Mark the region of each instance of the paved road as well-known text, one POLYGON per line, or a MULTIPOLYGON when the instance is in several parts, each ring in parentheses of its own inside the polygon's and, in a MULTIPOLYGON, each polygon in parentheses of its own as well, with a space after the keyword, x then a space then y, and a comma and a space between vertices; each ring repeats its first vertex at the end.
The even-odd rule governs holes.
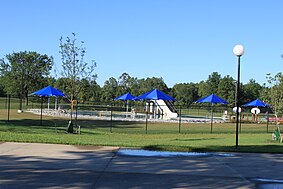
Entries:
POLYGON ((256 188, 254 178, 276 179, 278 180, 283 179, 283 155, 279 154, 266 154, 236 153, 231 157, 212 156, 204 157, 146 157, 124 156, 117 154, 119 148, 115 147, 93 147, 29 143, 13 143, 7 142, 0 144, 0 189, 6 189, 59 188, 84 188, 88 189, 93 188, 109 189, 116 188, 132 188, 136 189, 149 188, 219 188, 227 189, 240 188, 256 188))

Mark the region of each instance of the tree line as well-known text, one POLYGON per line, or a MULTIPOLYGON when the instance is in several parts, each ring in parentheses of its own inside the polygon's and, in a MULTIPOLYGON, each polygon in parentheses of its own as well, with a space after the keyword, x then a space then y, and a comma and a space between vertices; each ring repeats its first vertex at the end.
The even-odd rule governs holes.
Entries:
MULTIPOLYGON (((50 85, 61 90, 72 99, 79 99, 81 103, 88 101, 99 103, 109 103, 116 97, 128 92, 135 96, 139 95, 156 88, 172 96, 178 100, 176 103, 188 107, 194 102, 200 98, 213 93, 221 97, 226 100, 231 104, 235 103, 236 80, 229 75, 223 76, 217 72, 212 72, 207 79, 196 83, 191 82, 175 84, 171 89, 167 86, 162 77, 157 77, 139 78, 131 76, 127 73, 123 73, 117 78, 112 77, 105 81, 103 86, 98 85, 96 81, 97 74, 94 74, 96 64, 95 60, 88 63, 84 61, 84 56, 86 52, 82 42, 78 44, 74 34, 64 40, 61 36, 60 40, 59 51, 62 58, 62 72, 59 77, 55 77, 50 74, 54 64, 53 57, 45 54, 40 54, 36 52, 24 51, 7 54, 4 58, 0 59, 0 96, 12 95, 14 97, 24 96, 28 104, 28 98, 30 93, 38 90, 48 85, 50 85)), ((242 104, 258 98, 277 107, 278 111, 282 113, 283 103, 283 77, 281 72, 274 76, 270 74, 266 75, 267 82, 262 85, 251 78, 247 84, 240 83, 240 104, 242 104)))
MULTIPOLYGON (((96 77, 85 78, 76 79, 78 91, 74 96, 82 102, 89 101, 93 101, 97 103, 106 103, 111 101, 115 98, 129 91, 132 95, 137 96, 155 88, 156 88, 172 96, 178 100, 177 103, 188 106, 201 97, 203 97, 213 93, 225 99, 232 104, 235 100, 235 90, 236 82, 234 78, 228 75, 223 77, 217 72, 213 72, 208 76, 207 80, 201 81, 197 83, 190 82, 186 83, 181 83, 175 84, 171 89, 167 86, 162 77, 151 77, 139 79, 131 76, 127 73, 123 73, 117 78, 112 77, 105 81, 103 86, 98 85, 96 81, 96 77)), ((70 86, 71 78, 63 77, 56 78, 51 76, 50 73, 54 62, 52 57, 47 55, 42 55, 35 52, 28 52, 19 52, 6 55, 6 61, 3 59, 0 60, 0 95, 5 96, 9 94, 15 97, 19 97, 23 86, 23 93, 25 98, 28 99, 29 94, 46 86, 51 85, 63 91, 69 96, 73 94, 72 89, 70 86)), ((244 103, 257 98, 264 97, 267 87, 258 83, 253 78, 246 84, 241 84, 241 97, 240 102, 244 103)))

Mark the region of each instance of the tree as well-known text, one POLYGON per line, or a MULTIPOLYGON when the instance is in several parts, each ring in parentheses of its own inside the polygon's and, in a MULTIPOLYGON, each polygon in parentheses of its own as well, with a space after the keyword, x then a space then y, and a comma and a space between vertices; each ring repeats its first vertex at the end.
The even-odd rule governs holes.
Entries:
POLYGON ((219 72, 214 72, 210 75, 209 76, 207 80, 208 87, 210 91, 210 94, 217 94, 218 87, 221 79, 221 75, 219 74, 217 73, 219 72))
POLYGON ((130 76, 128 73, 123 73, 119 78, 118 83, 121 88, 123 94, 124 93, 129 92, 134 95, 138 95, 139 91, 139 86, 138 79, 130 76))
POLYGON ((112 77, 110 78, 106 81, 105 82, 103 87, 102 90, 103 91, 101 96, 101 100, 104 102, 109 102, 109 101, 111 102, 114 98, 118 96, 120 92, 118 90, 118 81, 114 78, 112 77))
POLYGON ((207 96, 211 94, 211 92, 208 86, 208 83, 204 81, 201 81, 201 82, 197 84, 198 90, 198 95, 199 97, 203 97, 207 96))
POLYGON ((173 86, 172 91, 173 95, 178 101, 178 103, 186 105, 187 107, 198 99, 198 92, 196 84, 192 83, 180 83, 182 84, 177 84, 173 86))
POLYGON ((25 51, 23 52, 14 53, 6 55, 6 57, 8 62, 5 62, 4 59, 0 60, 0 68, 2 79, 2 84, 6 93, 12 95, 17 96, 21 96, 21 91, 23 94, 26 98, 26 103, 28 103, 28 94, 41 88, 45 86, 48 82, 48 77, 52 68, 53 64, 53 58, 46 55, 42 55, 35 52, 29 52, 25 51))
MULTIPOLYGON (((64 41, 62 36, 60 39, 60 51, 62 62, 62 69, 63 67, 61 74, 64 78, 67 78, 68 86, 69 90, 67 91, 70 91, 68 95, 69 95, 71 101, 72 103, 74 99, 78 98, 78 95, 81 90, 81 86, 79 84, 81 80, 82 79, 86 79, 90 80, 92 78, 96 78, 96 74, 93 73, 94 70, 96 66, 96 62, 94 60, 90 63, 88 63, 84 61, 84 57, 86 52, 86 48, 83 46, 84 42, 82 41, 78 44, 77 45, 77 40, 75 37, 75 33, 72 33, 72 37, 67 37, 65 41, 64 41)), ((71 122, 72 120, 72 107, 71 109, 71 122)))
POLYGON ((97 102, 100 102, 101 100, 102 89, 101 88, 97 83, 95 79, 93 79, 92 81, 91 79, 90 86, 90 98, 89 100, 97 102))
POLYGON ((54 87, 61 90, 62 92, 63 90, 65 94, 69 94, 71 93, 69 86, 69 82, 70 84, 69 78, 59 77, 61 78, 59 78, 55 81, 53 85, 54 85, 54 87))
POLYGON ((91 87, 89 80, 85 79, 81 79, 79 83, 80 90, 77 96, 78 98, 79 100, 80 98, 81 103, 85 103, 84 102, 89 100, 91 95, 90 89, 91 87))
POLYGON ((248 83, 244 85, 243 86, 244 91, 244 95, 246 102, 248 102, 256 99, 259 98, 260 92, 262 89, 261 85, 254 80, 255 79, 250 79, 248 83))
POLYGON ((163 78, 152 77, 152 78, 141 79, 139 80, 140 90, 139 89, 140 94, 147 92, 156 88, 157 89, 158 89, 164 92, 164 93, 168 93, 169 91, 169 90, 167 86, 163 80, 163 78))
POLYGON ((226 100, 231 103, 233 103, 235 99, 235 84, 236 84, 234 80, 231 76, 227 75, 221 79, 220 80, 218 87, 217 93, 216 94, 220 96, 222 98, 226 100))
POLYGON ((281 72, 279 73, 277 73, 274 77, 270 74, 267 74, 267 80, 268 86, 264 88, 267 89, 266 93, 268 94, 265 99, 262 100, 266 101, 269 105, 270 104, 274 113, 276 118, 276 123, 278 127, 277 118, 279 114, 282 114, 283 110, 283 76, 281 72))
POLYGON ((131 87, 130 85, 130 81, 131 77, 128 73, 123 73, 119 78, 119 82, 118 80, 119 86, 121 86, 123 91, 129 91, 131 87))
POLYGON ((209 75, 208 79, 205 81, 201 81, 198 85, 198 94, 201 98, 202 97, 212 94, 217 94, 219 82, 220 82, 221 76, 218 72, 213 72, 213 73, 209 75))

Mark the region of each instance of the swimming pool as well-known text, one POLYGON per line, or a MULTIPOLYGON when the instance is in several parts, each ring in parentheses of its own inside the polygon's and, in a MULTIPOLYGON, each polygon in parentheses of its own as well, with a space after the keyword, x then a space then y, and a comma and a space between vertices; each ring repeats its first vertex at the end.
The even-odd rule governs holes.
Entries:
MULTIPOLYGON (((77 112, 73 111, 73 116, 75 117, 77 113, 78 118, 92 119, 107 120, 130 121, 138 121, 145 122, 143 121, 156 122, 180 122, 180 117, 175 118, 165 119, 166 118, 159 115, 149 114, 148 114, 146 120, 146 114, 144 113, 136 113, 134 114, 130 112, 112 112, 112 116, 110 111, 86 111, 80 110, 77 112)), ((207 117, 194 116, 184 115, 185 116, 181 116, 181 122, 188 123, 210 123, 211 119, 207 117)), ((50 116, 55 116, 66 117, 70 116, 70 112, 68 111, 63 111, 65 112, 60 111, 43 109, 42 114, 50 116)), ((29 109, 28 111, 33 112, 31 113, 39 114, 41 113, 41 109, 29 109)), ((213 118, 213 122, 224 122, 224 120, 220 118, 213 118)))

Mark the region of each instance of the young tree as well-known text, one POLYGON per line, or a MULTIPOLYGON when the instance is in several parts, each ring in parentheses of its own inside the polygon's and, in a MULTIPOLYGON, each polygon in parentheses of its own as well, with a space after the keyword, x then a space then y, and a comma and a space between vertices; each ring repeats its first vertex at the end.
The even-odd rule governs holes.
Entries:
MULTIPOLYGON (((68 95, 72 104, 77 97, 81 89, 80 85, 79 84, 82 78, 83 79, 87 79, 89 80, 96 77, 96 74, 93 73, 96 66, 96 63, 93 59, 90 64, 84 61, 84 57, 86 52, 86 48, 83 46, 84 42, 77 43, 77 41, 75 33, 72 33, 72 37, 67 37, 65 41, 62 36, 60 39, 60 51, 62 62, 62 69, 61 75, 69 80, 65 80, 68 82, 68 88, 70 92, 68 95)), ((73 109, 71 106, 71 122, 72 120, 72 115, 73 109)))
POLYGON ((267 95, 265 99, 262 100, 266 101, 269 105, 270 104, 273 111, 275 115, 276 119, 276 125, 279 126, 277 120, 279 114, 282 114, 283 110, 283 76, 281 72, 279 73, 277 73, 274 77, 270 74, 267 74, 267 80, 268 86, 265 88, 268 95, 267 95))

